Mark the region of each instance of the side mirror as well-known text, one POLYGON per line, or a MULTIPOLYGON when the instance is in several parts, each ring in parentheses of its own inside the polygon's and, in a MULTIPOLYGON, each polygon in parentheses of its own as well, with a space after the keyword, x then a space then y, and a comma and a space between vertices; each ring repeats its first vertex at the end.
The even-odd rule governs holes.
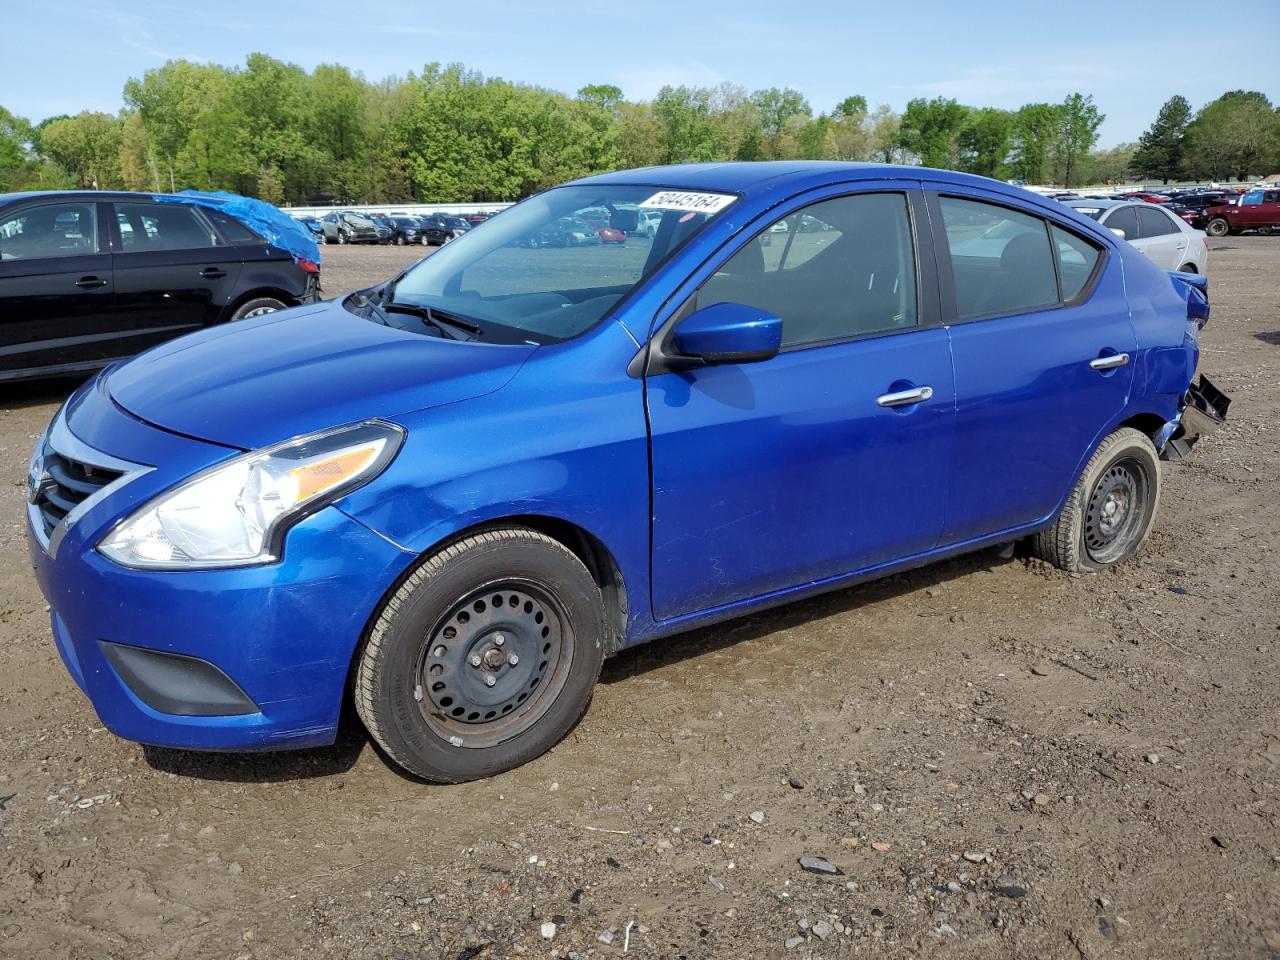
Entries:
POLYGON ((700 359, 709 364, 758 362, 772 358, 778 353, 781 345, 782 321, 779 317, 760 309, 740 304, 721 302, 695 311, 680 322, 674 332, 673 345, 680 355, 700 359))

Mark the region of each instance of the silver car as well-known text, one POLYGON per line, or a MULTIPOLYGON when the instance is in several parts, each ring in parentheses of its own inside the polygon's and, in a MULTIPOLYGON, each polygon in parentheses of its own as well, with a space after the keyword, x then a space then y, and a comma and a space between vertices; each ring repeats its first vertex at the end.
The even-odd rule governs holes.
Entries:
POLYGON ((1205 274, 1208 266, 1208 251, 1205 233, 1190 226, 1177 216, 1158 205, 1139 201, 1082 198, 1062 200, 1064 204, 1098 221, 1113 232, 1127 240, 1163 269, 1205 274))

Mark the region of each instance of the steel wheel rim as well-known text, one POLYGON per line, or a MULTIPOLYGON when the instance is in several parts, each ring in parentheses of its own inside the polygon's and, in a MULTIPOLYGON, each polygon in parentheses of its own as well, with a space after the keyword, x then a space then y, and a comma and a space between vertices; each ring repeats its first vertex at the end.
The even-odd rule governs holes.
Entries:
POLYGON ((248 311, 240 319, 248 319, 261 316, 272 313, 277 312, 278 308, 274 307, 264 306, 248 311))
POLYGON ((414 696, 424 721, 438 735, 458 748, 491 748, 531 730, 551 708, 563 688, 573 660, 574 637, 569 619, 549 588, 535 581, 521 578, 506 578, 481 585, 455 600, 429 630, 416 667, 414 696))
POLYGON ((1146 515, 1149 485, 1145 470, 1135 460, 1127 458, 1112 463, 1098 480, 1090 496, 1085 513, 1083 534, 1085 547, 1091 559, 1099 563, 1109 563, 1124 555, 1141 529, 1146 515))

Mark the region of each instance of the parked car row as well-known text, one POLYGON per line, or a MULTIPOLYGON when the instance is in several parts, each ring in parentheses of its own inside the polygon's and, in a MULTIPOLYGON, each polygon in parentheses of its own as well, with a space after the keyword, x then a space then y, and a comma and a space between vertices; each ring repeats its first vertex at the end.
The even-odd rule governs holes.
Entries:
POLYGON ((404 245, 408 244, 441 245, 459 237, 475 225, 489 219, 493 214, 484 213, 461 216, 441 213, 425 215, 416 215, 403 212, 381 213, 369 213, 344 210, 336 210, 319 217, 301 214, 296 218, 309 229, 320 243, 353 244, 359 243, 404 245))
POLYGON ((1280 186, 1254 187, 1198 187, 1186 189, 1135 191, 1118 194, 1093 194, 1081 195, 1069 192, 1053 194, 1053 199, 1068 203, 1079 201, 1137 201, 1162 207, 1192 227, 1206 232, 1209 236, 1220 237, 1245 231, 1256 231, 1264 235, 1280 229, 1280 186))
POLYGON ((1080 213, 1097 221, 1113 233, 1127 240, 1163 269, 1202 274, 1207 273, 1208 249, 1204 232, 1194 228, 1174 213, 1168 206, 1123 199, 1080 199, 1060 201, 1080 213))

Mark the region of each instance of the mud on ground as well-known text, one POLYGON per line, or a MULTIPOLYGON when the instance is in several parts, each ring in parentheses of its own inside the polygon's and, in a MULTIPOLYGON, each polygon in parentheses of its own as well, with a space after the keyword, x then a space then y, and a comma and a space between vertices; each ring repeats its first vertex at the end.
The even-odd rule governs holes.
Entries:
MULTIPOLYGON (((1106 575, 1074 578, 1033 562, 980 554, 630 651, 610 662, 588 715, 562 745, 529 766, 481 784, 429 787, 397 776, 351 725, 334 748, 280 755, 201 755, 138 747, 107 734, 57 659, 22 542, 22 484, 30 446, 70 385, 9 387, 0 398, 0 815, 0 956, 18 958, 318 958, 683 957, 1280 958, 1280 565, 1277 556, 1280 433, 1280 239, 1243 237, 1213 243, 1213 314, 1202 366, 1234 399, 1230 429, 1202 443, 1191 462, 1167 468, 1161 517, 1142 557, 1106 575), (826 857, 841 875, 803 872, 798 857, 826 857)), ((328 247, 325 273, 330 294, 376 281, 421 251, 328 247)))

